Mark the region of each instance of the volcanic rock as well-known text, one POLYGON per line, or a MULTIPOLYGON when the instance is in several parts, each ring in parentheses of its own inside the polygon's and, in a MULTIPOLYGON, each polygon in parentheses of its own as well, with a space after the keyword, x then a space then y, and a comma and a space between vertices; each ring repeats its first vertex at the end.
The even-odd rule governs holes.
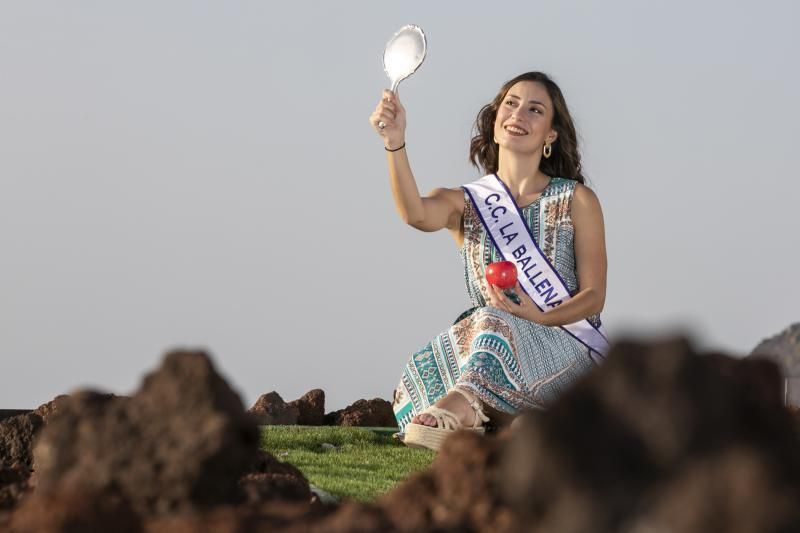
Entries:
POLYGON ((63 403, 42 432, 33 452, 38 476, 37 490, 55 493, 61 488, 81 484, 101 493, 116 490, 140 515, 159 514, 207 507, 240 500, 242 495, 238 481, 255 459, 258 439, 257 429, 245 412, 239 397, 217 373, 207 355, 201 352, 178 351, 167 355, 159 369, 146 377, 139 391, 131 398, 114 397, 94 392, 76 393, 63 403))
POLYGON ((313 389, 300 398, 287 404, 297 408, 298 414, 297 424, 302 425, 319 426, 324 424, 324 418, 325 414, 324 410, 325 394, 322 389, 313 389))
MULTIPOLYGON (((353 532, 366 533, 389 533, 400 531, 391 521, 382 507, 375 505, 348 501, 341 505, 336 511, 322 518, 311 520, 307 520, 305 524, 296 524, 294 528, 289 529, 287 533, 301 532, 320 533, 349 533, 353 532)), ((431 530, 416 530, 420 533, 431 530)))
POLYGON ((476 531, 509 532, 518 531, 512 510, 502 499, 502 485, 505 481, 500 478, 499 465, 507 443, 506 438, 479 435, 473 432, 461 431, 449 437, 428 470, 414 475, 378 501, 398 531, 476 531))
POLYGON ((792 420, 793 426, 799 442, 800 442, 800 407, 792 406, 787 406, 787 410, 789 413, 792 420))
POLYGON ((697 356, 685 340, 676 339, 648 344, 629 342, 616 344, 605 363, 553 403, 547 411, 524 415, 511 442, 502 467, 505 497, 527 530, 568 532, 671 531, 698 533, 708 531, 800 531, 800 511, 790 503, 800 499, 800 456, 789 413, 781 406, 779 369, 769 361, 754 359, 739 360, 715 354, 697 356), (742 502, 752 497, 755 504, 742 502))
POLYGON ((311 501, 311 491, 308 481, 299 469, 288 463, 281 462, 271 454, 263 450, 259 450, 257 458, 246 475, 240 479, 240 484, 243 488, 248 501, 252 503, 279 500, 287 500, 307 503, 311 501))
MULTIPOLYGON (((739 360, 716 354, 697 355, 685 340, 674 339, 652 343, 624 342, 615 345, 605 363, 565 392, 544 411, 528 412, 514 427, 488 437, 465 431, 451 434, 428 470, 415 474, 373 504, 348 502, 321 510, 310 505, 308 480, 294 467, 265 452, 256 452, 257 430, 233 391, 219 377, 203 353, 172 353, 132 398, 112 398, 94 393, 80 393, 68 398, 42 430, 33 457, 40 478, 34 491, 21 499, 11 521, 16 531, 121 530, 157 532, 208 531, 365 531, 622 532, 727 533, 800 531, 800 457, 793 416, 781 405, 781 375, 773 362, 756 358, 739 360)), ((395 423, 389 402, 360 400, 346 409, 325 415, 348 425, 387 426, 395 423)), ((21 483, 27 467, 20 471, 0 470, 0 487, 21 483)))
POLYGON ((29 469, 23 463, 19 463, 12 467, 8 467, 0 466, 0 512, 13 508, 22 495, 29 489, 28 482, 30 475, 29 469))
POLYGON ((673 533, 700 533, 715 531, 734 533, 797 531, 798 522, 789 518, 797 515, 795 500, 772 479, 770 471, 774 471, 774 467, 764 463, 765 457, 746 449, 731 449, 700 460, 694 461, 677 472, 675 476, 654 491, 652 506, 634 520, 630 528, 632 532, 665 531, 673 533))
POLYGON ((101 489, 80 484, 66 483, 56 491, 44 490, 37 490, 23 500, 19 507, 12 515, 8 530, 14 533, 35 533, 46 532, 50 533, 95 532, 136 533, 141 532, 142 524, 140 518, 126 499, 112 488, 101 489))
MULTIPOLYGON (((34 412, 42 418, 46 425, 51 416, 58 412, 60 406, 62 406, 69 399, 68 395, 63 394, 55 397, 54 399, 39 406, 34 412)), ((111 393, 107 396, 113 396, 111 393)))
POLYGON ((778 364, 781 369, 784 378, 783 385, 784 403, 787 405, 800 406, 800 322, 789 327, 778 335, 763 341, 752 351, 749 357, 769 359, 778 364))
POLYGON ((265 529, 258 528, 251 511, 227 506, 215 508, 202 512, 188 514, 170 515, 150 518, 147 522, 145 530, 148 533, 193 533, 197 532, 220 533, 234 533, 238 532, 259 533, 265 529))
POLYGON ((28 413, 8 418, 0 422, 0 467, 11 467, 17 464, 23 464, 30 470, 33 466, 32 445, 37 434, 43 426, 42 418, 34 413, 28 413))
POLYGON ((790 326, 780 333, 759 343, 750 354, 750 357, 762 357, 767 358, 775 362, 780 366, 784 376, 791 378, 800 378, 800 322, 790 326))
POLYGON ((327 425, 351 426, 366 427, 397 427, 397 423, 391 405, 388 401, 378 398, 370 400, 358 400, 344 409, 332 412, 325 415, 325 421, 327 425))
POLYGON ((0 422, 12 417, 20 415, 27 414, 33 411, 29 409, 0 409, 0 422))
POLYGON ((293 425, 298 423, 299 411, 296 405, 287 404, 277 392, 273 391, 259 397, 256 402, 248 411, 258 425, 293 425))
POLYGON ((307 503, 299 503, 284 501, 274 501, 257 507, 251 506, 220 506, 210 509, 189 514, 181 514, 152 517, 147 518, 144 531, 148 533, 195 533, 199 532, 216 533, 307 533, 312 530, 306 525, 308 520, 314 518, 309 512, 307 503))

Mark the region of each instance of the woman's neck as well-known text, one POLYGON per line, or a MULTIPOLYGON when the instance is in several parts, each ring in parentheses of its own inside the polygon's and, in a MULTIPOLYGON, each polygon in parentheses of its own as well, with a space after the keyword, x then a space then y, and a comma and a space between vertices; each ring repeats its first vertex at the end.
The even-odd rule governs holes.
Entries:
POLYGON ((539 168, 540 158, 501 157, 499 158, 497 175, 504 182, 516 199, 527 195, 536 194, 542 191, 549 183, 550 177, 540 171, 539 168))

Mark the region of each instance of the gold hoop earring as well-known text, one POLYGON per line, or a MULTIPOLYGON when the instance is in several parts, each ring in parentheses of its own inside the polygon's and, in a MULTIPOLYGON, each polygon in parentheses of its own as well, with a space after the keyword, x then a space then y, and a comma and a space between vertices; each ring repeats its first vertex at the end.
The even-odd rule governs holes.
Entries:
POLYGON ((543 154, 544 158, 548 158, 551 157, 552 153, 552 148, 551 144, 546 144, 543 149, 543 154))

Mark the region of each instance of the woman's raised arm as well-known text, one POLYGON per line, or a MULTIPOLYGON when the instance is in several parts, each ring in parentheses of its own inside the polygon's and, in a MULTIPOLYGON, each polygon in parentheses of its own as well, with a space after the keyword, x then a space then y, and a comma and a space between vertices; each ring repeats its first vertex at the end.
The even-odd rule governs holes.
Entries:
POLYGON ((376 131, 383 139, 387 157, 391 187, 397 211, 404 222, 420 230, 429 232, 452 227, 460 222, 459 202, 456 191, 451 189, 435 189, 426 198, 420 195, 409 162, 405 145, 406 113, 396 94, 387 90, 369 119, 376 131))

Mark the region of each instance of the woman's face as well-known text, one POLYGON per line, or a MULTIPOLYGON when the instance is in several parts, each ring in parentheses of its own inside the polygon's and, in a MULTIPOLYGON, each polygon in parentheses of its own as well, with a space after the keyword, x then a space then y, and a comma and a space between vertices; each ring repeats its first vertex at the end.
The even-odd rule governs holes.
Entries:
POLYGON ((498 107, 494 130, 495 141, 502 148, 521 153, 540 153, 545 142, 552 143, 557 136, 557 132, 552 129, 552 124, 554 109, 550 98, 545 86, 540 83, 531 81, 521 81, 512 86, 508 91, 498 107))

